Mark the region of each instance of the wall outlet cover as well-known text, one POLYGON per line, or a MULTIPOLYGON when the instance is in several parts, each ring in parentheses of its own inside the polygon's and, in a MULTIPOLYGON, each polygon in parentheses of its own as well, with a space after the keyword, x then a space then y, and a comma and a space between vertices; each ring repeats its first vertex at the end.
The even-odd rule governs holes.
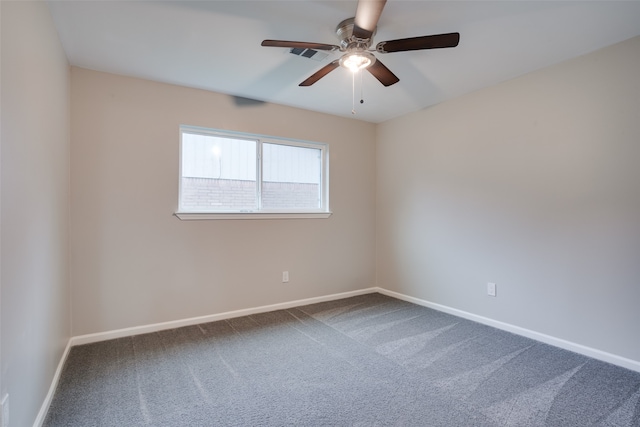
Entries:
POLYGON ((487 283, 487 295, 495 297, 496 295, 496 284, 494 283, 487 283))

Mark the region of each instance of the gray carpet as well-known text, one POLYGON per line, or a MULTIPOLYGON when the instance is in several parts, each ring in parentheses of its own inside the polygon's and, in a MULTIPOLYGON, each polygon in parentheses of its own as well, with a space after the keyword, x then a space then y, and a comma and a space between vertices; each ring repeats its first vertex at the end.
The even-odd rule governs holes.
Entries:
POLYGON ((640 374, 460 318, 378 294, 368 295, 75 347, 71 349, 44 426, 56 426, 555 426, 640 426, 640 374))

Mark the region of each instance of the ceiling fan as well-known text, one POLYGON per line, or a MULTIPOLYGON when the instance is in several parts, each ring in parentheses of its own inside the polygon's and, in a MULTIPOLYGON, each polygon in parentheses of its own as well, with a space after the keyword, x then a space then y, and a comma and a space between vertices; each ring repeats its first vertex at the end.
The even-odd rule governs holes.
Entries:
MULTIPOLYGON (((336 27, 336 33, 340 41, 340 45, 307 42, 276 40, 264 40, 260 45, 270 47, 296 48, 344 52, 342 57, 331 62, 303 81, 299 86, 311 86, 327 74, 340 66, 356 71, 365 69, 385 86, 389 86, 398 82, 399 78, 395 75, 379 60, 369 50, 376 32, 378 22, 387 0, 358 0, 355 17, 344 20, 336 27)), ((375 47, 375 51, 382 54, 396 52, 454 47, 458 45, 460 37, 459 33, 447 33, 379 42, 375 47)))

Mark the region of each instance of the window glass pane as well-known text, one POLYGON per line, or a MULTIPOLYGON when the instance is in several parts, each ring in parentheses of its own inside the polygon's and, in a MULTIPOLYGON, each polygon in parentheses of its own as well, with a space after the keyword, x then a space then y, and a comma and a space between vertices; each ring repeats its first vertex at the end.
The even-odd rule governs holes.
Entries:
POLYGON ((247 210, 253 210, 257 208, 256 161, 256 141, 182 132, 182 182, 181 209, 185 211, 215 211, 228 210, 232 211, 247 210))
POLYGON ((283 209, 312 208, 316 209, 321 207, 321 185, 322 153, 321 149, 267 143, 263 143, 263 162, 262 207, 266 209, 283 209))

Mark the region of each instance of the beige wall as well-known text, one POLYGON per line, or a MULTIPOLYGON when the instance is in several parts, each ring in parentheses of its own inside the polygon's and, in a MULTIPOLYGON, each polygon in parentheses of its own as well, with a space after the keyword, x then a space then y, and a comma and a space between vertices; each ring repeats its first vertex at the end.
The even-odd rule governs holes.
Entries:
POLYGON ((69 184, 69 68, 46 4, 42 2, 13 2, 1 1, 1 12, 1 235, 2 268, 0 277, 1 311, 1 359, 0 396, 9 393, 9 420, 12 427, 32 425, 44 400, 70 335, 70 307, 68 258, 69 184))
POLYGON ((380 125, 378 129, 377 175, 377 284, 382 287, 639 361, 638 328, 640 324, 640 156, 640 37, 608 48, 380 125), (497 282, 498 298, 486 297, 486 282, 497 282))
POLYGON ((73 336, 218 313, 366 288, 375 285, 375 125, 276 105, 238 103, 230 96, 87 70, 73 67, 72 77, 71 222, 73 336), (333 215, 328 219, 182 221, 171 215, 177 208, 178 186, 179 124, 200 126, 330 143, 330 202, 333 215), (282 270, 290 271, 290 283, 281 284, 282 270))

